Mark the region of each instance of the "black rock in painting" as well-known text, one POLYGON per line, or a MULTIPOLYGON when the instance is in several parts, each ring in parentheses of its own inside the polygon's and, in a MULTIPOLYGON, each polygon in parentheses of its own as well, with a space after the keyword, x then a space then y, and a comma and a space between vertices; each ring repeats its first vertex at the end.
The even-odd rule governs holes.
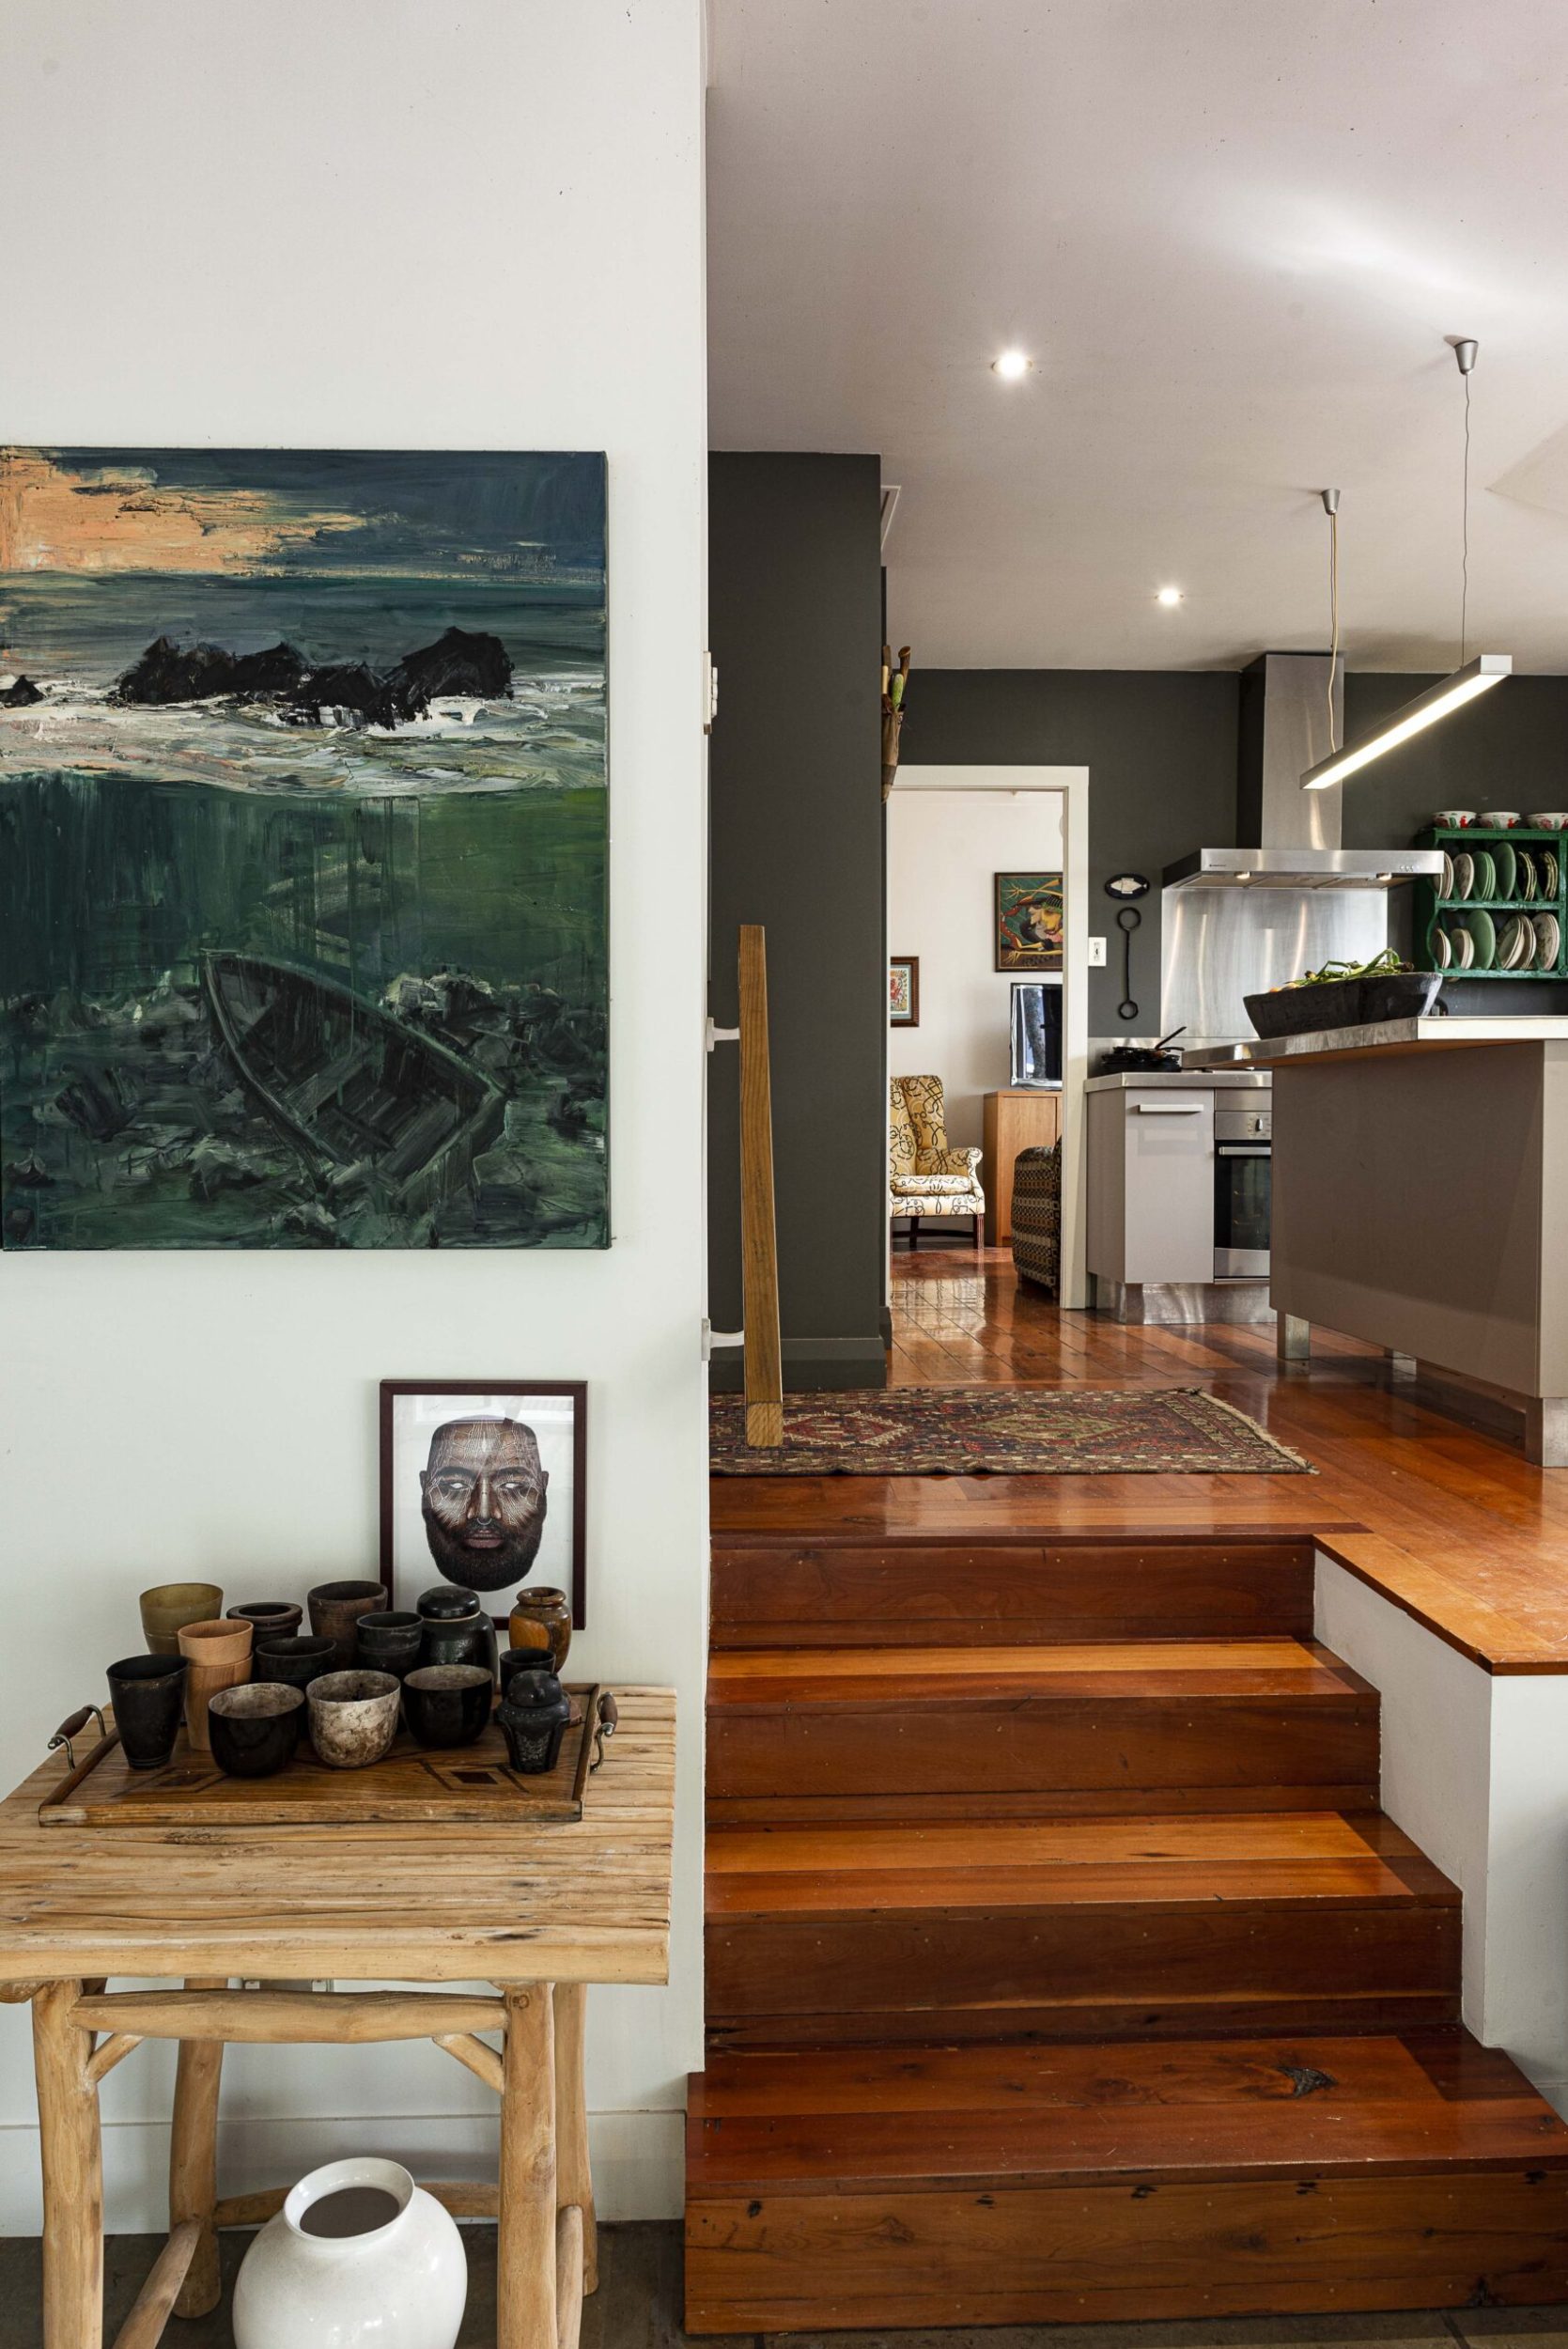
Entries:
POLYGON ((299 722, 334 723, 346 716, 354 722, 391 727, 412 712, 406 708, 392 680, 362 662, 338 664, 310 671, 288 692, 288 714, 299 722))
POLYGON ((44 697, 40 690, 24 675, 18 675, 9 686, 0 688, 0 707, 15 708, 30 707, 42 701, 44 697))
POLYGON ((510 687, 513 666, 502 642, 491 633, 465 630, 454 626, 433 644, 404 655, 392 678, 409 703, 410 715, 423 710, 434 695, 456 695, 489 698, 505 696, 510 687))
POLYGON ((236 655, 223 647, 206 643, 181 648, 165 635, 157 639, 117 682, 111 698, 126 705, 159 705, 225 697, 267 698, 289 692, 301 679, 306 666, 297 649, 286 643, 248 655, 236 655))

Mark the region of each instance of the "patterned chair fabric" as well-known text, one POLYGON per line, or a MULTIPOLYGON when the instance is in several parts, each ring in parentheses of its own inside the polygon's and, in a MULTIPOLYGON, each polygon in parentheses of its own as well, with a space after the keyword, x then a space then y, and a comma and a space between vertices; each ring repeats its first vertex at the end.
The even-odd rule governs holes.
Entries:
POLYGON ((1034 1146, 1022 1151, 1015 1160, 1012 1246, 1016 1271, 1019 1278, 1056 1291, 1059 1287, 1060 1261, 1061 1141, 1048 1146, 1034 1146))
POLYGON ((977 1173, 983 1153, 977 1147, 951 1148, 945 1134, 943 1086, 939 1076, 894 1077, 891 1081, 889 1139, 890 1208, 893 1216, 983 1217, 986 1198, 977 1173))

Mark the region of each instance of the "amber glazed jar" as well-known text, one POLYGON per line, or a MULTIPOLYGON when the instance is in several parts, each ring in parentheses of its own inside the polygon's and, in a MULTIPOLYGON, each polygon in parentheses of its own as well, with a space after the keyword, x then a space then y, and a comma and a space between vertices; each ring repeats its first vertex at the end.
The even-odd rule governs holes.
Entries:
POLYGON ((513 1648, 549 1648, 553 1670, 558 1675, 565 1663, 571 1641, 571 1609, 566 1595, 558 1589, 544 1587, 519 1591, 510 1614, 508 1626, 509 1645, 513 1648))

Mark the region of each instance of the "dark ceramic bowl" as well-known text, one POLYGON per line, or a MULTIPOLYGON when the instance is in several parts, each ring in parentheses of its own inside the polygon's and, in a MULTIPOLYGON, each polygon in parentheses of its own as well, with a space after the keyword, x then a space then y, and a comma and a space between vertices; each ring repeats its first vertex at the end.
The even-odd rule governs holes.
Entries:
POLYGON ((319 1676, 337 1669, 337 1653, 334 1640, 309 1635, 259 1636, 253 1659, 253 1678, 259 1683, 287 1684, 303 1689, 319 1676))
POLYGON ((355 1631, 355 1666, 359 1669, 385 1672, 401 1678, 420 1662, 425 1621, 415 1612, 397 1610, 376 1610, 358 1617, 355 1631))
POLYGON ((242 1778, 269 1777, 283 1768, 293 1758, 304 1718, 305 1699, 303 1689, 281 1683, 254 1681, 218 1691, 210 1702, 208 1718, 212 1760, 227 1774, 242 1778))
POLYGON ((259 1643, 264 1638, 291 1636, 299 1632, 303 1617, 303 1607, 293 1603, 274 1600, 236 1605, 225 1611, 228 1618, 249 1620, 254 1626, 256 1642, 259 1643))
POLYGON ((409 1730, 423 1748, 437 1749, 468 1745, 479 1736, 489 1722, 494 1691, 493 1678, 486 1666, 469 1664, 426 1666, 410 1672, 403 1682, 403 1711, 409 1730))
POLYGON ((131 1767, 144 1770, 163 1766, 170 1759, 182 1716, 187 1666, 183 1657, 147 1653, 126 1658, 109 1666, 106 1676, 121 1745, 131 1767))
POLYGON ((388 1592, 382 1583, 364 1580, 337 1580, 318 1586, 307 1595, 311 1632, 335 1641, 339 1670, 352 1666, 356 1621, 366 1612, 387 1609, 388 1592))

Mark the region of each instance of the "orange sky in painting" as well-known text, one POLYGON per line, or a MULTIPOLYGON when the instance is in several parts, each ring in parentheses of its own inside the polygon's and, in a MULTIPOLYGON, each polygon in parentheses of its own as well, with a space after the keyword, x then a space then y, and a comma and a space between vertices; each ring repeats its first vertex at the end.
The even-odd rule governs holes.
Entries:
POLYGON ((36 450, 0 450, 0 571, 188 571, 212 573, 262 569, 319 531, 358 529, 365 518, 344 513, 301 510, 259 490, 194 490, 158 487, 149 473, 134 467, 71 472, 36 450))

